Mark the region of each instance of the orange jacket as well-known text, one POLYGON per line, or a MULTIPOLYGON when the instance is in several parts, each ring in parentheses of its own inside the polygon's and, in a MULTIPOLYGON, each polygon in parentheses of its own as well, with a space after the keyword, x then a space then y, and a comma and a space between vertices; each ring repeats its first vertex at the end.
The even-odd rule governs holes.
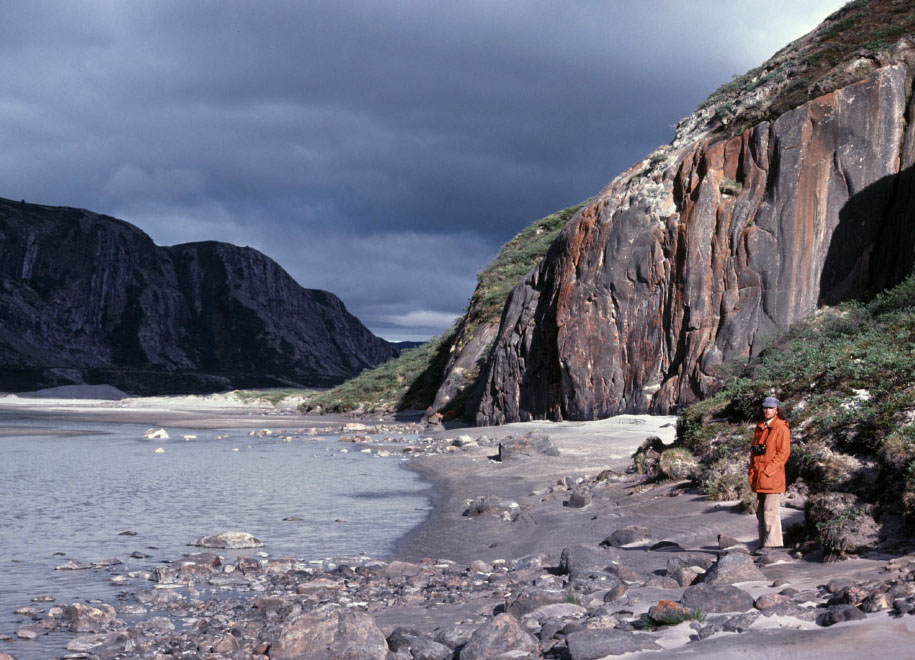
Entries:
POLYGON ((757 425, 754 432, 753 445, 765 445, 765 453, 757 454, 751 450, 749 470, 749 481, 752 490, 757 493, 783 493, 786 489, 785 466, 790 453, 790 430, 787 422, 779 418, 774 418, 767 429, 764 421, 757 425))

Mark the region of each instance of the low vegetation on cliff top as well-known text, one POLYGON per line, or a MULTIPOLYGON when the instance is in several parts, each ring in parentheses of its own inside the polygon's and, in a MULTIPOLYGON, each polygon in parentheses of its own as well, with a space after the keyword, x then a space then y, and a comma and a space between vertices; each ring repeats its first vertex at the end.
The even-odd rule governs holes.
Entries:
POLYGON ((812 319, 795 324, 752 361, 735 369, 729 383, 715 395, 684 410, 678 418, 678 447, 688 449, 701 460, 702 468, 697 480, 711 500, 741 500, 750 508, 754 502, 746 480, 746 457, 754 423, 758 421, 761 399, 769 394, 779 397, 792 429, 792 452, 787 468, 789 495, 807 501, 807 528, 795 534, 819 541, 828 553, 837 557, 863 543, 874 545, 902 533, 898 525, 915 523, 915 276, 866 303, 849 303, 819 311, 812 319), (862 533, 871 535, 865 542, 857 539, 862 533))
POLYGON ((915 5, 909 0, 854 0, 832 14, 813 32, 786 46, 760 66, 738 76, 715 91, 699 108, 711 110, 711 120, 725 135, 734 136, 763 121, 770 121, 813 98, 830 92, 862 79, 872 71, 890 60, 889 52, 901 38, 915 33, 915 5))
POLYGON ((354 378, 330 390, 311 395, 302 407, 305 412, 319 408, 328 412, 346 412, 360 410, 367 412, 390 412, 408 409, 425 409, 431 405, 444 376, 444 371, 452 351, 457 349, 458 333, 467 338, 479 324, 498 320, 510 290, 538 263, 560 231, 583 204, 578 204, 535 221, 503 246, 495 259, 478 274, 478 284, 467 312, 452 329, 419 347, 405 351, 398 357, 380 366, 363 372, 354 378))

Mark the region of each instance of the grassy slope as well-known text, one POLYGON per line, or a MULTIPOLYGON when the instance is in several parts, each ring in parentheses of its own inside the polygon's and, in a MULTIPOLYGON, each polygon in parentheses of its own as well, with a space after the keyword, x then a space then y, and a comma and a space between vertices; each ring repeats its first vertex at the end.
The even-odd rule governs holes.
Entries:
POLYGON ((763 64, 721 86, 698 109, 708 109, 719 132, 731 137, 762 121, 770 121, 811 99, 862 79, 886 59, 885 55, 901 37, 915 33, 915 5, 909 0, 854 0, 832 14, 812 33, 786 46, 763 64))
MULTIPOLYGON (((817 494, 833 491, 855 494, 855 506, 840 512, 825 512, 828 518, 852 521, 866 507, 879 521, 882 514, 900 514, 910 521, 915 520, 915 275, 866 304, 848 303, 818 312, 814 318, 797 324, 746 365, 730 365, 735 374, 727 386, 712 397, 687 408, 678 418, 678 444, 692 451, 702 462, 702 473, 697 479, 710 499, 742 499, 751 504, 746 475, 747 451, 763 397, 772 393, 782 400, 792 429, 792 454, 786 471, 793 488, 817 501, 817 494)), ((834 520, 813 521, 807 531, 815 537, 835 530, 834 520)), ((844 548, 834 547, 838 555, 844 548)))
POLYGON ((359 375, 335 388, 309 397, 304 409, 312 409, 318 406, 327 411, 342 412, 360 409, 367 411, 391 411, 407 409, 424 409, 430 406, 442 381, 445 368, 452 351, 460 349, 460 338, 469 337, 473 329, 486 322, 497 320, 510 290, 542 257, 561 229, 581 206, 580 204, 550 215, 531 224, 503 246, 495 259, 478 274, 478 284, 467 313, 454 328, 419 347, 405 351, 397 358, 359 375))

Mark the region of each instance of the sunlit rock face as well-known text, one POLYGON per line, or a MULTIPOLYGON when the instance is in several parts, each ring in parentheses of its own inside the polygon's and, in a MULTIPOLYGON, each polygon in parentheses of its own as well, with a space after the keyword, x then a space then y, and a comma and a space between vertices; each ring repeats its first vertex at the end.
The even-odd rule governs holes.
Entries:
POLYGON ((489 424, 541 418, 582 420, 635 412, 665 413, 703 397, 714 386, 716 369, 730 357, 754 355, 777 330, 814 311, 817 307, 877 291, 910 273, 915 259, 915 133, 910 71, 904 61, 875 69, 866 79, 819 97, 728 139, 707 136, 691 141, 678 141, 616 178, 567 225, 542 262, 511 292, 492 353, 471 408, 478 424, 489 424))
POLYGON ((335 384, 395 355, 394 347, 369 332, 332 293, 302 288, 276 263, 256 250, 212 241, 159 248, 140 229, 120 220, 78 209, 51 207, 0 200, 0 389, 19 390, 78 382, 110 382, 131 393, 210 391, 232 387, 335 384))

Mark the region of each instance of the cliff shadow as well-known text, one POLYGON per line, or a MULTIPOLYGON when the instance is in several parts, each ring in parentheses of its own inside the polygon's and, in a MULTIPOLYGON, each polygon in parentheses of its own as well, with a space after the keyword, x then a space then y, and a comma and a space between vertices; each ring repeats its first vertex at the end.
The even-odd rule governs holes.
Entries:
POLYGON ((850 198, 839 212, 839 221, 830 240, 820 279, 818 305, 833 305, 846 300, 867 298, 886 288, 897 284, 910 274, 915 264, 915 166, 910 166, 899 173, 881 178, 850 198))

